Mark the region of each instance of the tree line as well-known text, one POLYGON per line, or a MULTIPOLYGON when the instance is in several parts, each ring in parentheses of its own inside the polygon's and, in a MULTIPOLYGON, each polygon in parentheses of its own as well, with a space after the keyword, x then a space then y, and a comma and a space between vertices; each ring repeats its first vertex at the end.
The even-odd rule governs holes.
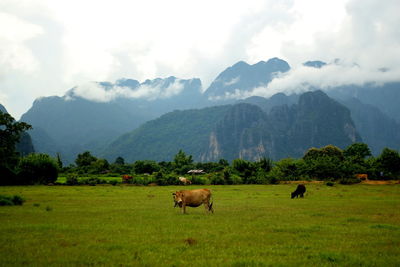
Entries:
POLYGON ((250 161, 243 159, 235 159, 230 163, 222 158, 217 162, 194 162, 193 157, 180 150, 171 161, 158 162, 150 160, 139 160, 132 163, 126 163, 123 157, 117 157, 114 162, 110 163, 105 159, 95 157, 88 151, 78 154, 74 164, 64 167, 59 153, 55 159, 46 154, 32 153, 23 157, 14 149, 23 133, 32 127, 24 122, 17 122, 8 114, 0 112, 0 184, 43 184, 54 183, 61 172, 72 179, 82 175, 113 176, 132 175, 131 183, 142 184, 154 183, 160 185, 178 184, 177 176, 186 176, 196 184, 259 184, 276 183, 282 180, 314 180, 339 181, 343 183, 351 183, 359 181, 354 177, 358 174, 367 174, 369 179, 400 179, 400 155, 398 151, 388 148, 383 149, 379 156, 373 157, 367 143, 355 143, 342 150, 336 146, 330 145, 319 148, 310 148, 302 158, 287 158, 276 161, 263 157, 255 161, 250 161), (203 170, 203 175, 187 174, 191 170, 203 170))

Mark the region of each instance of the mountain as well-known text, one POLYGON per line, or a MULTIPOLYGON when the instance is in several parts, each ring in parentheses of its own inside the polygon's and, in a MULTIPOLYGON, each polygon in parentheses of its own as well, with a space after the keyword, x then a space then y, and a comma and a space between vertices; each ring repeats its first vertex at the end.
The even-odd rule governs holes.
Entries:
POLYGON ((231 106, 216 106, 213 107, 180 111, 179 110, 168 113, 156 119, 145 123, 137 129, 121 136, 109 145, 101 155, 112 161, 119 156, 124 158, 126 162, 148 159, 160 161, 171 161, 176 153, 181 149, 199 159, 204 147, 209 143, 209 134, 217 121, 221 119, 231 106))
POLYGON ((352 121, 349 110, 341 104, 328 97, 325 93, 319 91, 302 94, 299 98, 297 104, 289 106, 285 104, 273 107, 269 113, 265 112, 260 106, 244 103, 193 110, 177 111, 166 114, 155 120, 149 121, 137 129, 120 137, 105 150, 104 155, 107 159, 113 160, 120 155, 129 162, 140 159, 165 160, 171 160, 180 149, 191 155, 198 161, 215 161, 223 158, 229 160, 240 158, 253 160, 265 156, 275 159, 280 159, 284 157, 301 157, 306 150, 313 146, 319 147, 330 144, 344 148, 352 143, 361 141, 352 121))
POLYGON ((397 121, 397 123, 400 123, 400 107, 399 103, 400 95, 400 82, 390 82, 392 83, 376 84, 368 84, 364 86, 343 86, 339 87, 326 91, 328 95, 334 98, 342 100, 347 100, 353 98, 357 99, 363 103, 369 105, 374 106, 391 118, 397 121))
POLYGON ((54 96, 37 99, 29 110, 20 119, 34 126, 31 132, 33 141, 39 152, 47 153, 54 156, 57 151, 61 153, 62 160, 71 164, 78 154, 88 150, 95 154, 99 152, 114 139, 123 134, 136 128, 144 122, 157 117, 169 111, 179 108, 187 108, 204 105, 201 89, 201 83, 199 79, 182 80, 174 77, 163 79, 146 80, 142 83, 129 79, 121 79, 115 83, 103 82, 90 84, 91 88, 97 90, 95 95, 85 95, 86 91, 78 87, 71 89, 62 97, 54 96), (106 99, 96 99, 99 95, 106 99))
POLYGON ((362 103, 361 101, 355 98, 350 98, 341 101, 350 111, 356 127, 364 142, 368 144, 373 155, 378 155, 386 147, 398 150, 400 149, 400 123, 393 119, 376 107, 372 105, 362 103))
POLYGON ((278 58, 273 58, 266 61, 261 61, 253 65, 250 65, 245 62, 241 61, 221 72, 204 93, 207 98, 216 99, 226 96, 230 94, 233 95, 239 92, 249 91, 257 87, 264 86, 268 84, 277 74, 286 72, 290 70, 289 64, 285 61, 278 58))
POLYGON ((242 100, 237 101, 240 103, 242 102, 245 103, 253 104, 259 106, 264 112, 269 113, 273 107, 277 106, 286 105, 290 106, 297 103, 300 96, 296 94, 286 95, 283 93, 277 93, 267 99, 267 98, 257 96, 253 96, 242 100))
POLYGON ((318 68, 322 68, 323 66, 327 65, 327 63, 320 61, 306 61, 308 62, 303 63, 304 66, 318 68))
POLYGON ((285 105, 272 107, 268 115, 259 107, 247 104, 239 104, 229 112, 210 135, 214 141, 203 160, 216 160, 221 157, 231 160, 235 158, 245 158, 253 160, 265 156, 275 159, 279 159, 287 157, 302 157, 305 151, 311 147, 320 147, 331 144, 344 148, 352 143, 361 141, 350 115, 350 111, 345 107, 329 97, 321 91, 303 93, 299 98, 297 104, 291 106, 285 105))
POLYGON ((0 112, 4 113, 8 113, 5 107, 1 104, 0 105, 0 112))
MULTIPOLYGON (((325 139, 342 145, 349 143, 343 136, 342 128, 331 127, 332 120, 340 118, 336 123, 342 125, 349 114, 343 111, 336 113, 345 106, 351 111, 350 116, 354 123, 346 122, 349 138, 354 125, 364 141, 370 144, 375 155, 383 146, 398 147, 398 124, 400 124, 400 107, 397 102, 400 97, 400 83, 396 82, 381 84, 371 83, 364 86, 349 85, 331 88, 324 91, 334 102, 329 102, 325 96, 315 92, 308 97, 303 95, 278 93, 267 99, 258 95, 242 99, 257 87, 265 87, 277 76, 290 70, 289 64, 277 57, 251 65, 241 61, 221 72, 203 94, 201 81, 197 79, 182 80, 172 76, 164 79, 159 78, 142 82, 131 79, 121 79, 114 82, 94 82, 72 88, 62 97, 54 96, 37 99, 30 110, 20 118, 33 126, 33 130, 29 132, 36 150, 55 156, 59 152, 65 164, 72 163, 78 154, 88 150, 95 155, 107 155, 112 157, 121 152, 131 155, 121 147, 112 148, 108 145, 122 135, 135 133, 131 140, 135 141, 142 135, 134 131, 144 123, 159 117, 166 113, 178 110, 196 109, 200 114, 192 116, 210 116, 210 125, 203 126, 204 130, 212 128, 206 142, 214 141, 219 147, 206 143, 202 151, 193 149, 193 153, 200 160, 214 159, 226 152, 227 157, 242 155, 251 158, 262 150, 258 141, 262 142, 265 155, 277 158, 288 156, 301 155, 304 148, 298 145, 302 143, 319 145, 325 139), (246 125, 234 114, 243 114, 258 127, 247 127, 245 133, 240 132, 224 135, 223 129, 233 127, 228 124, 246 125), (231 115, 226 120, 207 113, 211 110, 202 108, 230 103, 233 114, 227 111, 226 116, 231 115), (324 127, 330 129, 331 137, 324 131, 324 127), (225 147, 225 143, 239 147, 225 147), (318 110, 313 110, 312 106, 318 106, 318 110), (336 106, 337 102, 342 103, 341 107, 336 106), (323 101, 324 107, 318 101, 323 101), (108 155, 105 150, 111 150, 108 155), (255 149, 257 143, 259 151, 255 149), (335 134, 339 135, 334 139, 335 134)), ((143 146, 139 145, 134 150, 137 155, 128 157, 144 159, 146 156, 167 159, 177 146, 167 147, 168 154, 139 151, 139 147, 146 150, 147 140, 143 146)), ((306 61, 303 66, 324 70, 327 64, 321 61, 306 61)), ((185 126, 170 119, 173 123, 186 128, 197 121, 185 118, 185 126)), ((162 134, 164 130, 159 128, 161 140, 168 140, 162 134)), ((352 140, 359 140, 359 136, 354 131, 352 140)), ((146 124, 147 129, 151 132, 151 124, 146 124)), ((170 125, 165 125, 168 135, 170 125)), ((193 129, 191 136, 198 136, 193 129)), ((173 135, 180 136, 177 130, 173 135)), ((190 148, 196 144, 188 144, 190 148)), ((311 90, 318 91, 319 87, 311 90)), ((203 145, 202 141, 195 139, 203 145)))
MULTIPOLYGON (((35 152, 35 151, 31 137, 27 132, 23 132, 21 135, 19 142, 17 143, 15 147, 17 152, 19 152, 21 156, 24 156, 29 154, 35 152)), ((0 105, 0 112, 4 113, 8 113, 5 107, 1 104, 0 105)))

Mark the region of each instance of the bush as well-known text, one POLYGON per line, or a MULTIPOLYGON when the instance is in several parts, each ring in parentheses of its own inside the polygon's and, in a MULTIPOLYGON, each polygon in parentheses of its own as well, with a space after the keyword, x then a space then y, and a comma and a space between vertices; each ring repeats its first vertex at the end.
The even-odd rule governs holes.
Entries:
POLYGON ((328 186, 334 186, 335 183, 331 181, 329 181, 325 184, 328 186))
POLYGON ((202 176, 198 176, 194 175, 191 180, 192 182, 192 184, 203 185, 210 184, 210 182, 206 177, 202 176))
POLYGON ((120 183, 116 180, 110 180, 109 183, 110 184, 114 186, 120 183))
POLYGON ((167 179, 166 181, 165 176, 163 172, 161 171, 159 172, 157 172, 153 173, 155 178, 155 183, 156 181, 157 185, 167 185, 167 179))
MULTIPOLYGON (((177 175, 175 174, 169 174, 171 175, 166 175, 165 178, 166 184, 171 185, 179 185, 180 183, 178 179, 177 180, 177 175)), ((192 182, 193 184, 193 181, 192 182)))
POLYGON ((225 183, 225 182, 223 174, 219 173, 212 173, 214 174, 210 174, 209 177, 210 183, 214 185, 224 185, 225 183))
POLYGON ((234 185, 243 184, 243 180, 239 175, 231 174, 230 179, 231 184, 234 185))
POLYGON ((151 183, 156 182, 152 177, 148 175, 149 176, 140 176, 136 175, 131 182, 132 184, 139 185, 147 185, 151 183))
POLYGON ((0 206, 4 206, 9 205, 9 206, 18 205, 22 205, 25 201, 26 200, 22 197, 18 195, 11 196, 1 195, 0 196, 0 206))
POLYGON ((48 154, 38 154, 32 153, 25 157, 20 160, 18 167, 18 183, 23 184, 46 184, 53 183, 57 180, 58 174, 58 166, 56 160, 51 158, 48 154))
POLYGON ((75 173, 68 173, 66 179, 66 184, 69 185, 78 185, 79 183, 78 179, 78 175, 75 173))
POLYGON ((98 184, 107 184, 107 181, 106 180, 95 177, 91 177, 87 179, 82 183, 84 184, 94 186, 98 184))

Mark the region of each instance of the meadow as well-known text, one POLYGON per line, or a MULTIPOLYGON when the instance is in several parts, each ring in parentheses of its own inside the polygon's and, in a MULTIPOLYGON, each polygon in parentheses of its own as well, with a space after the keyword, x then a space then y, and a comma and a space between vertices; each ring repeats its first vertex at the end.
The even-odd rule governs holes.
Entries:
POLYGON ((328 186, 324 184, 312 183, 307 185, 307 192, 304 199, 290 199, 290 193, 296 189, 296 184, 266 185, 167 186, 98 185, 92 186, 0 186, 0 194, 21 195, 27 200, 22 206, 0 206, 0 266, 74 266, 78 265, 103 266, 272 266, 400 266, 400 184, 390 185, 342 185, 328 186), (212 189, 215 214, 206 214, 203 207, 187 209, 188 214, 181 214, 179 208, 173 208, 172 192, 183 189, 208 188, 212 189))

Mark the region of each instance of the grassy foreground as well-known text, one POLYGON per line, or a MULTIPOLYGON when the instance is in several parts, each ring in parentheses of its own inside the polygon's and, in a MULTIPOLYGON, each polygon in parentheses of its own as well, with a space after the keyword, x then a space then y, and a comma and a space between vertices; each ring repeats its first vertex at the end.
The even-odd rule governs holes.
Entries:
POLYGON ((262 266, 266 265, 281 266, 329 266, 333 265, 348 266, 400 266, 400 185, 360 185, 328 187, 322 184, 308 184, 305 199, 290 199, 290 192, 295 190, 296 184, 281 185, 200 186, 190 186, 184 188, 210 188, 214 196, 214 214, 206 215, 203 207, 187 209, 188 215, 181 214, 178 208, 173 209, 172 192, 179 190, 184 186, 149 187, 127 186, 28 186, 0 187, 0 194, 19 194, 27 199, 23 206, 0 206, 0 266, 98 265, 147 266, 262 266))

